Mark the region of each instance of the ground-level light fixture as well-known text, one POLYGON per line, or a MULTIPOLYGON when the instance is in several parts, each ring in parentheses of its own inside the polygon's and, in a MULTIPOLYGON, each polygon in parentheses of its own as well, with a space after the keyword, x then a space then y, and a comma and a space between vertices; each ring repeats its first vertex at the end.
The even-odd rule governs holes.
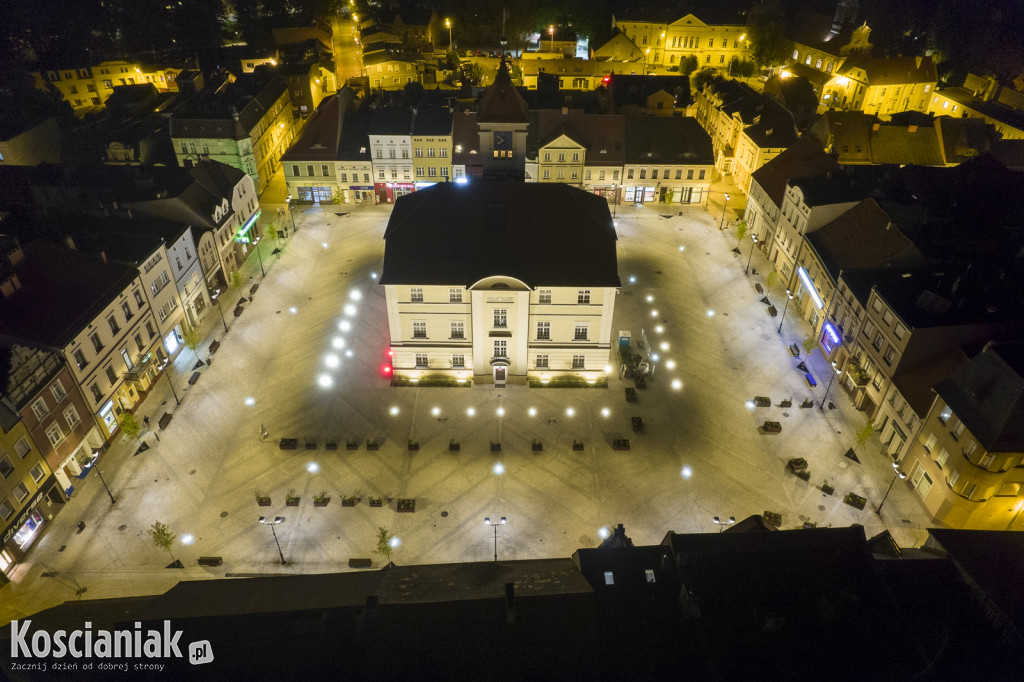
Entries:
POLYGON ((657 317, 659 313, 658 310, 655 309, 650 311, 650 314, 652 318, 656 318, 657 317))
POLYGON ((601 409, 601 415, 606 418, 610 416, 611 412, 609 408, 606 407, 601 409))
POLYGON ((736 523, 735 517, 731 516, 726 520, 721 520, 719 516, 714 516, 713 521, 715 524, 720 526, 720 532, 724 531, 726 527, 736 523))
POLYGON ((682 467, 681 472, 681 476, 685 479, 691 478, 692 474, 692 470, 690 466, 687 465, 682 467))
POLYGON ((347 320, 341 320, 338 325, 339 330, 343 332, 347 332, 351 330, 351 323, 347 320))
POLYGON ((435 417, 440 415, 441 411, 441 409, 440 408, 436 406, 432 408, 431 413, 435 417))
POLYGON ((244 401, 245 405, 248 406, 253 406, 255 403, 255 399, 252 397, 246 397, 244 401))
POLYGON ((290 307, 289 308, 289 312, 292 314, 297 314, 298 310, 296 306, 292 306, 290 307))
POLYGON ((343 311, 345 315, 350 316, 350 317, 355 315, 357 311, 356 305, 349 303, 343 307, 343 311))
POLYGON ((340 364, 340 359, 337 355, 333 354, 328 354, 324 360, 326 366, 330 368, 337 368, 340 364))
POLYGON ((277 516, 272 520, 267 519, 265 516, 259 516, 259 523, 263 525, 270 525, 274 539, 278 549, 281 562, 282 565, 287 565, 287 561, 285 559, 278 540, 275 527, 285 521, 285 517, 277 516))
POLYGON ((575 409, 571 407, 567 407, 565 411, 566 416, 571 417, 575 415, 575 409))
POLYGON ((345 339, 341 337, 333 337, 331 343, 332 347, 339 350, 345 347, 345 339))
POLYGON ((503 516, 499 519, 494 521, 493 524, 490 517, 485 517, 484 522, 485 525, 493 527, 494 535, 494 560, 497 561, 497 527, 500 525, 505 525, 507 521, 506 517, 503 516))
POLYGON ((654 298, 653 295, 647 295, 645 299, 648 303, 653 302, 654 298))
POLYGON ((503 464, 499 462, 493 466, 492 470, 495 475, 501 475, 505 472, 505 468, 503 464))
POLYGON ((528 408, 528 415, 532 417, 536 416, 537 412, 536 408, 532 407, 528 408))
POLYGON ((399 413, 399 408, 396 406, 392 406, 389 410, 389 412, 392 416, 400 414, 399 413))
POLYGON ((467 408, 466 413, 469 416, 475 416, 476 412, 475 408, 471 407, 467 408))
POLYGON ((306 469, 308 473, 314 474, 318 472, 320 468, 318 462, 310 462, 306 465, 306 469))
POLYGON ((331 388, 333 385, 333 380, 331 376, 327 374, 322 374, 317 378, 318 385, 322 388, 331 388))
POLYGON ((498 407, 496 410, 496 414, 500 417, 505 415, 505 409, 502 407, 498 407))
POLYGON ((674 379, 671 383, 671 387, 675 390, 680 390, 682 387, 682 381, 678 379, 674 379))
POLYGON ((676 368, 676 362, 673 360, 668 360, 666 363, 666 367, 671 370, 676 368))
POLYGON ((661 342, 659 345, 660 350, 664 351, 668 351, 670 348, 670 346, 668 342, 661 342))
POLYGON ((360 301, 362 298, 362 292, 357 289, 353 289, 349 294, 349 298, 354 301, 360 301))
POLYGON ((182 544, 190 545, 194 543, 194 536, 191 534, 184 534, 181 538, 182 544))

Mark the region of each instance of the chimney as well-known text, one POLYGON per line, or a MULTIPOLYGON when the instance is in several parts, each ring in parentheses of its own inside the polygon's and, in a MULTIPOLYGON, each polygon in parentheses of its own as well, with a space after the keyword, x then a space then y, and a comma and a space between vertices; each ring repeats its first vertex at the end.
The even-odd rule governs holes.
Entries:
POLYGON ((879 122, 875 122, 872 126, 872 130, 877 132, 880 128, 880 124, 879 122))
POLYGON ((514 591, 514 583, 505 583, 505 597, 506 619, 506 624, 514 624, 516 621, 516 599, 514 591))
POLYGON ((72 250, 76 250, 76 245, 72 236, 70 235, 64 235, 64 240, 65 244, 68 248, 72 250))
POLYGON ((21 288, 20 281, 16 274, 12 274, 0 284, 0 293, 2 293, 5 298, 10 298, 14 293, 16 291, 21 288))
POLYGON ((910 124, 909 126, 908 124, 908 132, 912 133, 917 132, 918 128, 918 125, 914 124, 910 124))
POLYGON ((6 254, 8 261, 11 266, 15 266, 24 259, 24 255, 23 251, 19 245, 6 254))

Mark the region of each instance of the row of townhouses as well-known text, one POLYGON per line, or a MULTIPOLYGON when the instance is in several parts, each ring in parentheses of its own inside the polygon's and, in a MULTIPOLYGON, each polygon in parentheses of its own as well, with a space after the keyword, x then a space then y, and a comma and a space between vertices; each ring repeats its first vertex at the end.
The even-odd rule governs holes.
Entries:
POLYGON ((120 415, 133 409, 151 389, 167 362, 182 350, 186 331, 200 324, 256 239, 259 207, 251 177, 235 168, 213 161, 201 161, 190 169, 166 169, 145 174, 130 168, 93 167, 82 173, 47 167, 2 169, 5 182, 4 207, 14 213, 3 221, 5 237, 4 259, 0 265, 0 374, 4 382, 0 391, 0 525, 5 531, 0 550, 0 574, 10 575, 29 549, 41 525, 49 521, 73 493, 77 481, 89 473, 95 456, 118 430, 120 415), (14 204, 11 187, 25 187, 30 204, 14 204), (43 217, 23 217, 29 207, 43 217))

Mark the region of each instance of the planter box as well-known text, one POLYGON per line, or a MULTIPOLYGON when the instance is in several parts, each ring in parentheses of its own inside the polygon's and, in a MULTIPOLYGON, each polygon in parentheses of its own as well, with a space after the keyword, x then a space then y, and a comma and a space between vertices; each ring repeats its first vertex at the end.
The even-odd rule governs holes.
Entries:
POLYGON ((271 504, 271 498, 267 497, 268 498, 257 498, 257 502, 258 506, 270 506, 271 504))
POLYGON ((541 442, 535 441, 531 444, 532 451, 536 452, 543 451, 543 445, 541 442))
POLYGON ((630 450, 630 441, 627 439, 613 439, 613 450, 630 450))
POLYGON ((346 443, 346 450, 358 450, 360 444, 356 441, 347 440, 346 443))
POLYGON ((644 431, 644 425, 642 417, 631 417, 632 430, 635 432, 640 433, 644 431))
POLYGON ((807 461, 803 458, 793 458, 787 461, 787 466, 790 470, 795 472, 801 470, 807 469, 807 461))
POLYGON ((366 444, 367 450, 374 451, 379 449, 379 443, 375 440, 371 440, 367 439, 366 444))
POLYGON ((807 470, 794 471, 796 476, 804 480, 805 481, 809 481, 810 477, 810 472, 807 470))
POLYGON ((573 442, 573 446, 572 447, 573 451, 583 451, 584 449, 584 444, 583 442, 574 440, 573 442))
POLYGON ((326 507, 329 503, 331 498, 329 497, 319 501, 314 499, 314 507, 326 507))
POLYGON ((329 451, 338 450, 338 445, 337 441, 333 440, 327 440, 325 443, 325 449, 329 451))
POLYGON ((166 429, 173 417, 172 413, 165 412, 158 421, 158 425, 161 430, 166 429))
POLYGON ((824 483, 821 487, 822 492, 830 496, 834 494, 834 487, 833 487, 824 483))
POLYGON ((843 502, 860 510, 863 510, 866 504, 866 499, 852 492, 847 494, 843 502))
POLYGON ((348 566, 351 568, 370 568, 372 565, 372 560, 368 558, 350 558, 348 561, 348 566))
POLYGON ((202 556, 197 559, 197 564, 201 566, 214 567, 220 566, 223 562, 222 557, 216 556, 202 556))
POLYGON ((343 498, 341 503, 343 507, 354 507, 356 503, 356 499, 352 498, 350 499, 343 498))
POLYGON ((460 451, 460 444, 456 442, 457 443, 449 443, 449 444, 448 448, 450 452, 456 452, 460 451))
POLYGON ((298 445, 298 438, 281 438, 279 445, 280 450, 293 450, 297 449, 298 445))
POLYGON ((491 442, 490 445, 490 451, 493 452, 501 452, 501 443, 499 442, 491 442))
POLYGON ((317 449, 317 439, 312 439, 306 438, 304 441, 304 445, 306 450, 313 450, 317 449))
POLYGON ((763 431, 767 433, 777 433, 781 432, 782 428, 781 423, 772 421, 765 421, 762 427, 763 431))
POLYGON ((627 402, 637 402, 637 394, 635 388, 625 388, 625 395, 627 402))
POLYGON ((370 499, 369 502, 369 506, 372 507, 381 508, 383 505, 383 500, 381 499, 370 499))
POLYGON ((410 441, 407 446, 409 451, 418 451, 419 449, 419 443, 410 441))
POLYGON ((756 407, 771 407, 771 400, 769 397, 761 396, 754 396, 754 402, 756 407))
POLYGON ((813 529, 817 527, 817 523, 808 521, 803 523, 803 528, 806 529, 813 529))
POLYGON ((771 525, 777 527, 781 526, 782 518, 781 514, 772 512, 766 510, 763 513, 763 517, 766 522, 771 525))
POLYGON ((397 505, 397 512, 402 513, 415 513, 415 499, 399 499, 397 505))
POLYGON ((788 408, 792 406, 792 400, 790 399, 785 399, 787 400, 780 401, 779 406, 783 408, 788 408))
POLYGON ((293 507, 299 506, 301 498, 287 498, 286 501, 286 506, 293 507))

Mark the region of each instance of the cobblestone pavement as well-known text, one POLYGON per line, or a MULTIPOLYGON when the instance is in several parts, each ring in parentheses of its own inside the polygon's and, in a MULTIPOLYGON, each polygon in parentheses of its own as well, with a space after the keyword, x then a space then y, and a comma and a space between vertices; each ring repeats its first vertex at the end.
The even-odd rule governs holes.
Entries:
MULTIPOLYGON (((636 404, 624 401, 624 382, 613 376, 607 389, 390 388, 381 372, 388 340, 383 291, 377 284, 389 207, 326 206, 295 212, 298 229, 275 256, 264 242, 265 279, 253 258, 246 265, 247 278, 261 286, 237 319, 226 304, 227 335, 216 310, 206 317, 199 358, 205 360, 211 340, 223 343, 194 387, 184 382, 197 358, 188 350, 178 355, 171 376, 183 401, 177 407, 162 378, 142 406, 143 415, 173 410, 175 417, 151 449, 134 457, 135 442, 116 441, 98 464, 118 502, 112 506, 98 480, 86 479, 0 595, 0 623, 74 598, 100 598, 163 592, 180 579, 347 570, 348 558, 373 558, 377 527, 387 527, 401 540, 393 561, 405 564, 490 560, 495 552, 493 530, 483 524, 484 517, 507 517, 496 538, 500 560, 563 556, 598 542, 598 528, 622 522, 637 544, 657 544, 667 532, 717 532, 712 516, 744 518, 768 510, 782 514, 782 528, 863 524, 869 537, 888 528, 902 547, 921 544, 928 519, 903 483, 895 485, 880 516, 873 512, 893 478, 889 462, 875 439, 857 451, 860 464, 844 457, 864 419, 836 385, 830 393, 837 409, 799 408, 803 398, 823 399, 827 365, 817 351, 806 359, 820 384, 809 390, 786 347, 808 334, 805 322, 790 314, 780 332, 753 286, 768 269, 759 250, 750 263, 761 275, 744 275, 749 245, 734 253, 735 237, 718 229, 717 213, 692 208, 617 206, 621 286, 613 329, 645 334, 661 359, 636 404), (145 531, 157 519, 178 535, 173 552, 187 568, 165 569, 169 556, 151 544, 145 531), (281 565, 270 530, 256 521, 261 515, 286 517, 277 530, 287 565, 281 565), (812 475, 808 483, 784 471, 789 457, 805 457, 812 475), (849 490, 868 498, 863 512, 842 502, 849 490), (757 394, 772 397, 773 407, 749 408, 746 402, 757 394), (782 423, 782 433, 765 435, 759 427, 767 418, 782 423), (197 567, 199 556, 222 556, 220 568, 197 567), (415 513, 397 513, 398 498, 415 498, 415 513), (313 507, 313 497, 322 490, 332 498, 326 508, 313 507), (299 438, 298 450, 278 449, 282 437, 299 438), (629 438, 630 451, 613 451, 615 438, 629 438), (817 488, 826 477, 837 490, 829 497, 817 488), (256 506, 255 491, 272 497, 270 507, 256 506), (632 432, 632 416, 643 417, 644 433, 632 432), (360 497, 355 507, 342 507, 341 496, 360 497), (285 506, 289 491, 302 499, 297 507, 285 506), (381 508, 369 507, 371 495, 385 498, 381 508), (791 409, 774 406, 782 398, 793 398, 791 409), (459 453, 448 452, 449 439, 460 441, 459 453), (338 438, 339 450, 325 449, 328 438, 338 438), (345 439, 358 441, 358 451, 346 450, 345 439), (303 449, 306 437, 317 440, 316 449, 303 449), (501 453, 491 453, 490 441, 502 443, 501 453), (408 440, 418 441, 419 451, 407 451, 408 440), (573 439, 585 444, 582 452, 572 450, 573 439)), ((781 291, 767 292, 772 302, 782 302, 781 291)))

